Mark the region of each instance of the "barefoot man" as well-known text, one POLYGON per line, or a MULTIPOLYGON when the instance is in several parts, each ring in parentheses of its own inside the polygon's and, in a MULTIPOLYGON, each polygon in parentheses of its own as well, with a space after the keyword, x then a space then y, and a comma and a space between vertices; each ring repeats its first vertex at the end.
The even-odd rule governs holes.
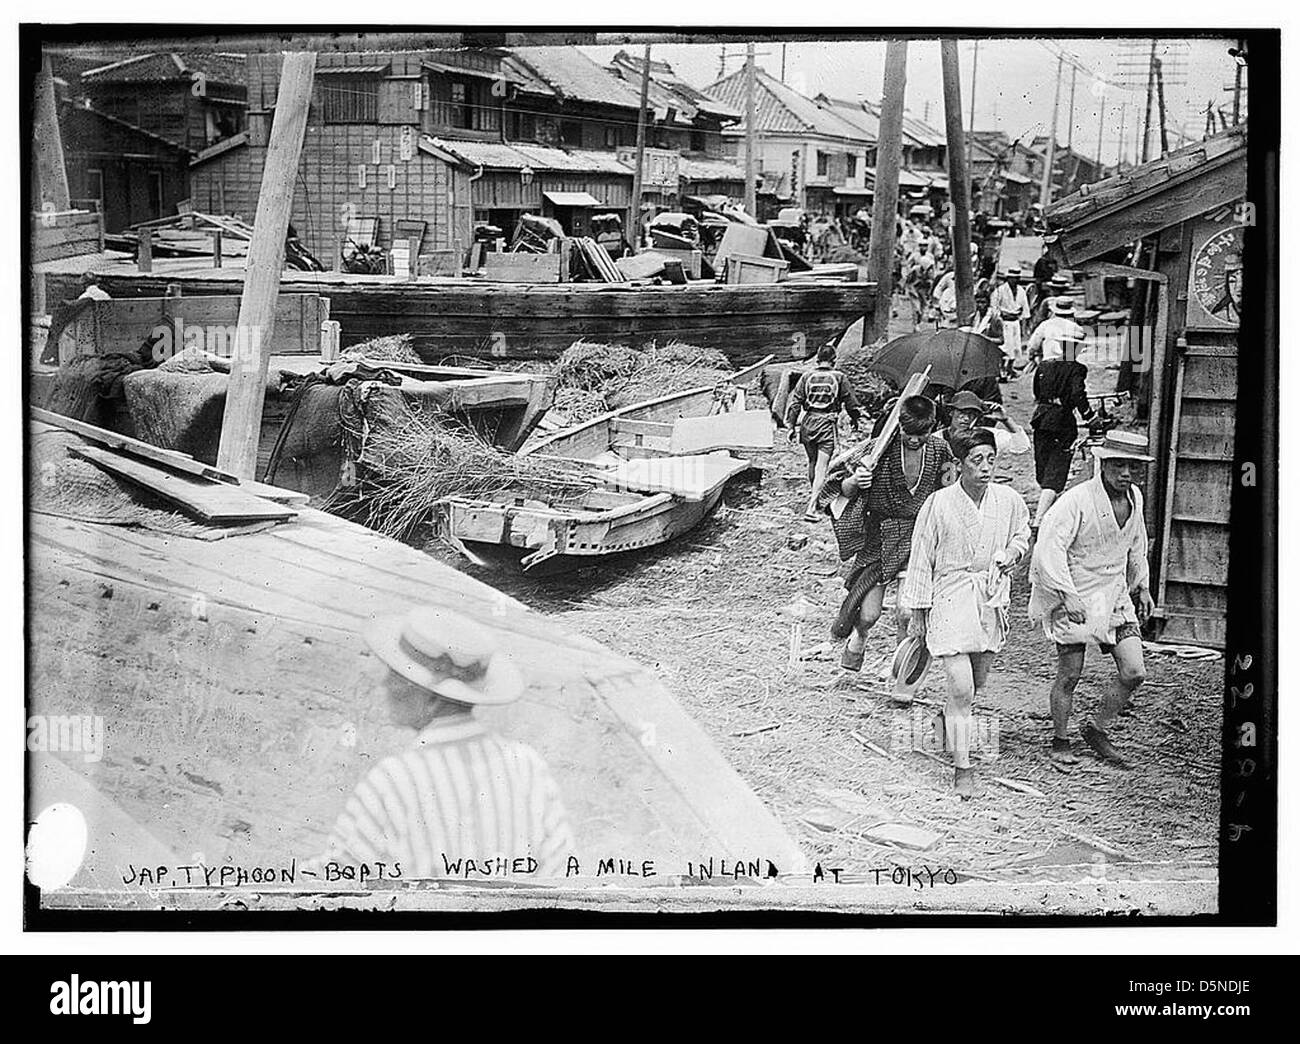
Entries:
POLYGON ((1063 492, 1042 519, 1030 569, 1031 591, 1029 610, 1031 621, 1041 621, 1045 633, 1057 644, 1058 670, 1049 698, 1055 733, 1050 750, 1054 760, 1066 765, 1078 762, 1071 751, 1068 728, 1074 692, 1080 677, 1087 643, 1092 642, 1115 659, 1116 676, 1092 720, 1080 728, 1081 737, 1100 757, 1122 765, 1128 764, 1109 739, 1105 731, 1145 679, 1140 628, 1155 608, 1148 589, 1149 573, 1142 493, 1132 482, 1152 461, 1144 435, 1113 430, 1093 452, 1097 462, 1094 477, 1063 492))
POLYGON ((899 591, 899 605, 910 612, 909 634, 924 639, 931 654, 941 663, 946 677, 947 700, 943 713, 945 745, 953 754, 955 791, 964 799, 974 796, 974 775, 970 760, 973 703, 984 693, 993 656, 1003 648, 1009 629, 1011 573, 1028 549, 1028 510, 1019 492, 992 482, 997 448, 992 431, 978 428, 957 440, 959 481, 933 494, 922 507, 915 524, 906 576, 899 591))
POLYGON ((798 437, 807 452, 811 493, 804 520, 810 522, 818 522, 817 504, 819 493, 826 479, 829 463, 838 445, 838 420, 841 407, 848 415, 856 432, 861 418, 861 409, 846 376, 835 368, 836 348, 832 343, 818 350, 816 367, 801 377, 795 387, 785 419, 792 441, 798 437))

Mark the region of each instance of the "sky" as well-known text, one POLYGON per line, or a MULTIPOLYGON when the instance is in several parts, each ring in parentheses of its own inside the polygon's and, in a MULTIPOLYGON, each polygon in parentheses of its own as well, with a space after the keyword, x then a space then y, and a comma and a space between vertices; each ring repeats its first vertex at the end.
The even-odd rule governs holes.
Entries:
MULTIPOLYGON (((969 40, 959 43, 963 127, 970 127, 971 74, 975 67, 975 129, 1004 129, 1012 139, 1045 134, 1051 123, 1059 53, 1063 51, 1083 68, 1076 72, 1064 65, 1057 123, 1059 143, 1070 141, 1081 154, 1095 158, 1100 143, 1102 162, 1114 164, 1122 148, 1125 162, 1133 162, 1140 148, 1140 121, 1146 100, 1146 75, 1151 39, 982 39, 977 47, 969 40), (1120 66, 1137 64, 1134 72, 1124 73, 1120 66), (1070 120, 1071 79, 1075 106, 1070 120), (1118 84, 1135 83, 1137 88, 1122 89, 1118 84)), ((1202 38, 1157 41, 1157 55, 1165 65, 1168 127, 1182 128, 1196 141, 1204 134, 1206 102, 1221 106, 1230 121, 1235 60, 1226 53, 1235 40, 1202 38)), ((885 43, 832 41, 784 44, 785 82, 802 93, 877 100, 881 93, 885 43)), ((939 43, 932 40, 909 43, 905 102, 909 113, 942 130, 944 119, 939 43)), ((680 77, 698 88, 717 81, 722 52, 721 44, 653 44, 651 57, 670 62, 680 77)), ((758 65, 780 78, 783 44, 764 41, 756 45, 758 65)), ((743 68, 745 44, 727 44, 726 72, 743 68)), ((620 50, 618 46, 583 47, 595 59, 605 61, 620 50)), ((626 48, 639 55, 642 44, 631 44, 626 48)), ((1153 129, 1152 155, 1160 153, 1153 129)), ((1178 147, 1171 133, 1170 149, 1178 147)))

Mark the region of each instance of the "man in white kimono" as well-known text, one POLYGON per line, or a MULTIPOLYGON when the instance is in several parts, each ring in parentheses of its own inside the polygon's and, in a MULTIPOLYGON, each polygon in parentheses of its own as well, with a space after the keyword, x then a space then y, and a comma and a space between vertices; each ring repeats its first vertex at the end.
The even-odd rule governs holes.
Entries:
POLYGON ((906 576, 899 590, 898 605, 911 613, 909 634, 923 638, 931 654, 940 661, 946 676, 947 700, 943 714, 945 745, 953 753, 955 790, 964 800, 974 796, 974 774, 969 760, 973 702, 984 692, 993 656, 1003 648, 1009 629, 1011 572, 1028 550, 1028 510, 1021 495, 1007 486, 992 483, 997 448, 991 431, 979 428, 958 440, 959 481, 930 495, 916 519, 906 576))
POLYGON ((1049 699, 1055 729, 1051 749, 1053 759, 1066 766, 1078 763, 1071 749, 1067 726, 1088 643, 1096 643, 1116 663, 1116 676, 1092 720, 1079 730, 1083 739, 1100 757, 1124 766, 1128 764, 1106 735, 1106 728, 1127 705, 1145 677, 1140 629, 1155 608, 1148 587, 1147 537, 1141 491, 1133 482, 1154 459, 1146 453, 1147 438, 1135 432, 1111 431, 1094 451, 1096 470, 1093 478, 1064 491, 1042 519, 1030 569, 1031 591, 1029 615, 1057 645, 1058 671, 1049 699))
POLYGON ((1017 266, 1006 270, 1004 281, 996 286, 992 294, 991 305, 999 314, 1002 321, 1003 341, 1003 377, 1009 379, 1015 376, 1014 364, 1022 355, 1022 324, 1030 319, 1031 313, 1025 289, 1020 284, 1021 271, 1017 266))

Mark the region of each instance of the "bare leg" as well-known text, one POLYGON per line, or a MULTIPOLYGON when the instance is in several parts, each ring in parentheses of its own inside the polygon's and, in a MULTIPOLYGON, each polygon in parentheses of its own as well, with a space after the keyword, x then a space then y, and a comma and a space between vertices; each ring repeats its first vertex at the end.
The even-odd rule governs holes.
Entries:
POLYGON ((812 492, 808 506, 808 514, 815 514, 817 509, 817 501, 818 495, 824 483, 829 469, 830 455, 829 451, 819 448, 816 453, 815 459, 810 458, 812 492))
POLYGON ((867 634, 879 619, 882 609, 885 587, 878 584, 870 589, 862 602, 854 629, 848 640, 848 648, 855 653, 861 651, 865 646, 867 634))
POLYGON ((1055 740, 1068 742, 1068 727, 1074 693, 1080 678, 1086 650, 1083 646, 1064 648, 1057 646, 1058 664, 1057 673, 1050 694, 1050 706, 1053 722, 1055 740))
POLYGON ((1117 670, 1116 677, 1103 699, 1094 718, 1094 724, 1102 732, 1129 703, 1133 693, 1141 686, 1145 679, 1145 671, 1140 637, 1134 636, 1120 641, 1112 652, 1117 670))
POLYGON ((970 745, 971 713, 975 688, 970 656, 963 654, 940 657, 945 673, 947 693, 944 715, 945 733, 947 744, 953 754, 954 766, 959 770, 970 769, 970 745))

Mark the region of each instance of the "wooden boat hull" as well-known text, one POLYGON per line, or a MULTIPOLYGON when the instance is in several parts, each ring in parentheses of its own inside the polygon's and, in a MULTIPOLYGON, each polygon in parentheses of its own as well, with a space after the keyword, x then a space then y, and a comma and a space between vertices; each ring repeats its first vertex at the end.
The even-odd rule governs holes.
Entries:
MULTIPOLYGON (((702 282, 680 286, 597 284, 495 284, 463 279, 402 280, 395 277, 285 272, 281 283, 286 292, 314 292, 330 297, 330 317, 340 322, 344 346, 392 333, 409 332, 422 359, 432 364, 455 356, 488 359, 553 359, 579 339, 639 346, 679 342, 717 349, 741 366, 773 353, 779 358, 806 358, 875 309, 875 283, 805 280, 769 284, 728 286, 702 282)), ((213 270, 178 260, 157 260, 152 273, 139 273, 133 265, 114 261, 91 270, 101 286, 114 297, 161 296, 170 284, 183 295, 238 293, 243 273, 235 267, 213 270)), ((47 273, 47 295, 75 297, 82 285, 79 278, 62 279, 47 273)))
POLYGON ((374 690, 373 665, 359 634, 372 619, 425 603, 451 608, 491 630, 524 674, 529 691, 519 703, 483 713, 490 726, 535 748, 551 767, 572 820, 583 869, 618 852, 659 860, 659 872, 669 876, 705 854, 774 860, 783 872, 798 872, 802 854, 774 818, 654 676, 632 661, 530 612, 523 605, 413 549, 322 512, 304 509, 296 519, 262 532, 209 541, 36 514, 30 516, 28 713, 45 716, 98 715, 108 729, 101 759, 49 752, 32 755, 32 808, 71 799, 89 820, 88 856, 72 887, 106 890, 80 897, 92 907, 139 890, 128 884, 128 865, 289 866, 316 854, 356 782, 381 758, 408 747, 412 736, 392 727, 374 690), (656 722, 662 743, 648 748, 640 741, 645 720, 656 722))

